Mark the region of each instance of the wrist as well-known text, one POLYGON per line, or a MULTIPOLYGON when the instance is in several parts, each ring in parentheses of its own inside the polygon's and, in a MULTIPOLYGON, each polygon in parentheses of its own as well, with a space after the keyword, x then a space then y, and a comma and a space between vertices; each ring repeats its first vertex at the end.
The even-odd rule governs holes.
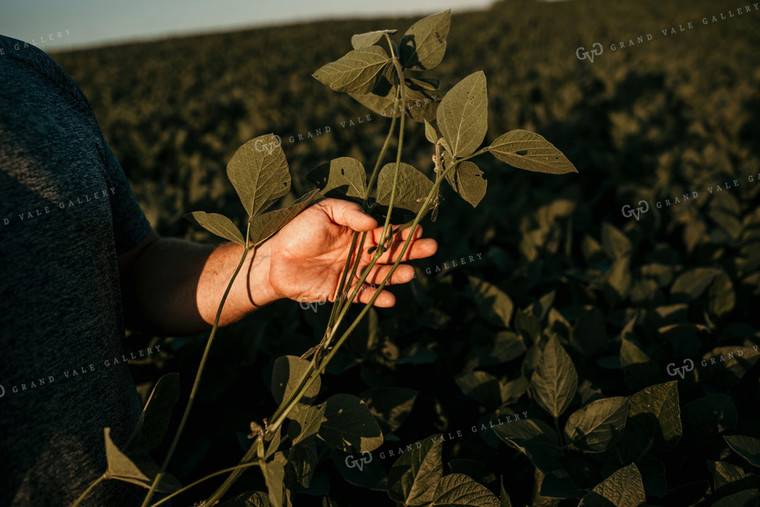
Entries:
POLYGON ((271 302, 281 299, 272 285, 270 279, 271 263, 272 253, 270 241, 266 241, 250 251, 251 259, 248 272, 248 294, 249 302, 256 308, 262 307, 271 302))

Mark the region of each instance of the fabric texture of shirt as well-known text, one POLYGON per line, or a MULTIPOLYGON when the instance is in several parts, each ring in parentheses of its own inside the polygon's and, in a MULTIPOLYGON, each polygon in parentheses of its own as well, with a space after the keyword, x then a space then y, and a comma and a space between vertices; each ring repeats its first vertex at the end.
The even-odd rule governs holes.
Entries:
MULTIPOLYGON (((117 256, 135 247, 151 230, 119 164, 104 139, 88 101, 70 77, 45 52, 23 42, 0 35, 0 506, 69 506, 88 485, 105 471, 104 428, 109 427, 115 444, 124 444, 142 409, 126 361, 113 362, 124 353, 124 325, 117 256)), ((146 489, 110 479, 95 487, 83 506, 139 506, 146 489)))

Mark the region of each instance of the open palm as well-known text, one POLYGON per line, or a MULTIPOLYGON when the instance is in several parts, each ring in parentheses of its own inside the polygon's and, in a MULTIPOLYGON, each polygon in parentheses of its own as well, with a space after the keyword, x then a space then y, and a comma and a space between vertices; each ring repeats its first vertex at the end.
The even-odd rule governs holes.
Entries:
MULTIPOLYGON (((269 283, 277 296, 303 302, 333 301, 351 244, 353 231, 368 231, 356 276, 349 284, 350 289, 355 287, 360 273, 373 257, 367 250, 377 245, 382 233, 382 226, 378 227, 377 221, 363 212, 357 203, 326 197, 307 208, 269 240, 271 255, 269 271, 269 283)), ((388 273, 410 231, 406 229, 397 234, 392 245, 379 259, 364 283, 379 284, 388 273)), ((433 255, 438 248, 434 239, 420 239, 422 231, 418 225, 411 243, 402 260, 420 259, 433 255)), ((390 279, 391 284, 407 283, 415 276, 412 266, 401 264, 390 279)), ((384 289, 373 304, 380 307, 389 307, 395 305, 395 297, 384 289)), ((364 285, 357 299, 364 303, 369 301, 376 289, 364 285)))

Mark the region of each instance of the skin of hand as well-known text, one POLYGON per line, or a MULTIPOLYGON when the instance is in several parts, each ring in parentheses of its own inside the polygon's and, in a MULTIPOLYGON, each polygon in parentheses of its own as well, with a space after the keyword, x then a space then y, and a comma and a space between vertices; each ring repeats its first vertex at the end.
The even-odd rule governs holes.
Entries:
MULTIPOLYGON (((383 229, 374 218, 364 213, 359 205, 353 202, 325 197, 308 207, 265 243, 269 254, 268 283, 275 298, 287 298, 301 302, 312 302, 335 301, 337 294, 337 289, 345 264, 354 231, 368 232, 354 279, 350 281, 349 287, 352 291, 359 279, 359 275, 370 262, 373 254, 368 251, 377 246, 383 229)), ((380 284, 390 270, 411 230, 408 228, 396 234, 390 247, 380 257, 367 278, 357 297, 358 302, 367 303, 376 290, 366 284, 380 284)), ((422 259, 433 255, 437 250, 437 242, 431 238, 421 239, 422 228, 417 226, 412 240, 402 260, 422 259)), ((390 279, 389 284, 409 283, 414 277, 414 268, 407 264, 400 264, 390 279)), ((395 296, 384 289, 373 303, 379 307, 392 307, 395 303, 395 296)))
MULTIPOLYGON (((333 301, 351 242, 353 231, 368 232, 357 273, 370 262, 369 248, 376 246, 382 231, 375 220, 361 211, 360 205, 347 201, 327 198, 312 204, 279 231, 248 255, 232 287, 220 318, 221 327, 235 322, 256 309, 278 299, 287 298, 302 302, 333 301)), ((163 334, 191 334, 207 330, 213 322, 221 299, 242 255, 243 246, 233 243, 211 246, 173 238, 160 238, 152 229, 139 245, 118 257, 126 324, 129 328, 163 334)), ((365 282, 380 284, 410 231, 406 229, 396 235, 394 243, 380 258, 365 282)), ((434 255, 438 244, 432 239, 422 239, 419 226, 402 260, 419 259, 434 255)), ((414 277, 413 267, 401 263, 389 282, 396 284, 408 282, 414 277)), ((389 307, 395 305, 395 297, 384 289, 373 304, 379 307, 389 307)), ((364 286, 356 298, 364 304, 369 301, 375 289, 364 286)), ((354 287, 358 279, 354 279, 349 288, 354 287)))

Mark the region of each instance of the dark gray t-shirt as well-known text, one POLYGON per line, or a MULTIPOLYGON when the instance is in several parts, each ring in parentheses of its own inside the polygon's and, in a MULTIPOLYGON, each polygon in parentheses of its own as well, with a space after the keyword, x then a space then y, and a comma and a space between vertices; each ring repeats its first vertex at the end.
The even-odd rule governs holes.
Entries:
MULTIPOLYGON (((116 445, 124 444, 139 414, 140 404, 126 361, 113 362, 114 357, 123 358, 124 325, 117 256, 136 246, 151 229, 138 205, 121 168, 104 139, 87 100, 67 74, 42 51, 23 42, 0 36, 0 505, 67 506, 106 469, 103 428, 110 427, 116 445)), ((139 505, 145 489, 115 481, 104 481, 93 492, 84 506, 139 505)))

